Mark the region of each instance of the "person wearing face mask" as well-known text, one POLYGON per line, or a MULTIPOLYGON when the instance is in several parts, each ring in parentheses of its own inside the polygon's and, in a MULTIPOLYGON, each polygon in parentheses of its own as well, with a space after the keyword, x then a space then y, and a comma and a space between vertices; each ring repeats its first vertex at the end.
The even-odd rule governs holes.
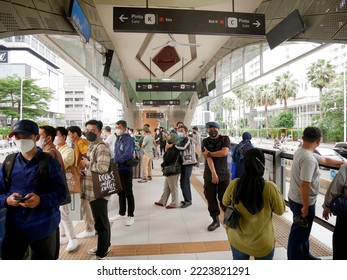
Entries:
MULTIPOLYGON (((78 247, 79 243, 76 236, 73 224, 70 217, 69 212, 70 204, 60 205, 61 219, 61 223, 59 224, 60 234, 60 244, 68 243, 65 250, 68 252, 72 252, 78 247)), ((66 144, 66 140, 68 133, 67 129, 63 127, 56 127, 56 135, 53 143, 61 155, 63 160, 64 169, 66 170, 69 166, 74 166, 75 160, 74 150, 66 144)))
POLYGON ((31 258, 38 260, 54 260, 59 253, 57 250, 57 238, 59 234, 59 229, 60 215, 59 206, 67 198, 67 191, 63 177, 62 169, 58 161, 47 153, 43 153, 41 148, 36 147, 35 143, 39 138, 39 128, 37 124, 30 120, 21 120, 14 125, 10 137, 15 137, 15 143, 20 152, 14 155, 13 160, 13 168, 9 175, 8 180, 5 180, 6 166, 10 164, 11 154, 5 160, 5 164, 2 165, 0 175, 0 208, 7 208, 5 231, 5 235, 2 246, 2 259, 9 260, 22 260, 29 246, 31 250, 31 258), (45 181, 40 173, 39 163, 42 161, 47 162, 48 171, 45 176, 45 181))
POLYGON ((117 139, 115 147, 115 156, 114 160, 118 165, 118 169, 123 190, 118 194, 119 198, 119 213, 113 217, 109 217, 111 221, 126 220, 125 225, 129 226, 133 225, 134 221, 135 199, 134 200, 132 179, 133 175, 133 167, 126 162, 133 157, 135 144, 133 138, 126 131, 127 123, 123 120, 119 120, 116 124, 116 129, 117 139))
MULTIPOLYGON (((84 171, 81 165, 82 156, 87 154, 89 145, 89 140, 81 138, 82 134, 81 129, 77 126, 71 126, 67 128, 68 132, 67 142, 71 142, 74 147, 75 157, 75 165, 79 168, 81 176, 81 185, 84 178, 84 171)), ((81 209, 83 217, 85 224, 85 230, 77 234, 76 237, 79 239, 93 237, 95 236, 94 222, 89 202, 81 197, 81 209)))
POLYGON ((100 174, 105 173, 109 170, 111 159, 111 153, 109 147, 101 138, 102 128, 103 125, 101 121, 93 120, 89 120, 85 125, 85 132, 84 134, 86 138, 90 143, 87 154, 88 155, 81 160, 81 166, 87 171, 82 185, 81 196, 84 199, 89 202, 92 212, 93 217, 95 222, 94 226, 98 233, 97 246, 88 250, 88 254, 95 255, 97 259, 105 259, 110 251, 110 239, 111 235, 110 226, 108 215, 108 201, 110 200, 110 196, 97 199, 95 198, 93 186, 92 171, 100 174))
POLYGON ((143 137, 140 132, 140 129, 135 129, 133 139, 135 144, 134 151, 135 158, 137 158, 139 159, 139 163, 138 165, 133 167, 133 179, 138 179, 142 178, 142 174, 141 169, 143 154, 144 153, 140 143, 142 143, 143 139, 143 137))
POLYGON ((114 157, 114 149, 116 140, 116 136, 115 134, 111 132, 111 128, 109 126, 105 126, 104 129, 105 135, 106 137, 104 141, 107 143, 111 151, 112 160, 114 157))
POLYGON ((230 141, 228 136, 219 135, 219 131, 220 125, 216 122, 208 122, 206 125, 207 133, 210 135, 202 141, 202 147, 203 155, 206 161, 204 172, 204 193, 208 203, 208 210, 213 222, 207 227, 207 231, 213 231, 220 226, 219 217, 220 212, 218 204, 218 200, 221 208, 224 212, 226 208, 222 203, 224 193, 228 186, 230 179, 230 175, 227 163, 227 156, 229 152, 230 145, 230 141))

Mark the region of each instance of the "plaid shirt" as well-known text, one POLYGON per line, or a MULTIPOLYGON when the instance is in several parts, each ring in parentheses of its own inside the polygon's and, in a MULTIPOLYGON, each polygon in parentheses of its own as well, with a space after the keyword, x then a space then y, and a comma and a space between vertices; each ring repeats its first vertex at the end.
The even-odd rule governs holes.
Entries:
MULTIPOLYGON (((95 197, 93 189, 92 171, 100 173, 105 173, 108 171, 111 159, 111 153, 109 148, 107 144, 103 142, 102 138, 97 138, 96 140, 90 143, 88 150, 87 155, 90 159, 90 164, 86 170, 86 176, 83 181, 81 198, 91 201, 95 200, 95 197)), ((104 198, 109 200, 110 196, 104 198)))

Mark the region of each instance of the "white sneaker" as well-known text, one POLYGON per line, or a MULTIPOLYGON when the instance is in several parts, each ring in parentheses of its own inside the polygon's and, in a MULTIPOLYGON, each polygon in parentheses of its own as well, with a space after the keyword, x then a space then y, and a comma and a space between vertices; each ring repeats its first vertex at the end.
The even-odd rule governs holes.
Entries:
POLYGON ((125 225, 128 226, 130 226, 134 224, 134 217, 128 216, 126 220, 126 221, 125 225))
POLYGON ((77 239, 75 238, 76 239, 69 240, 68 244, 66 248, 66 252, 70 252, 74 250, 78 247, 79 243, 77 239))
POLYGON ((124 220, 126 219, 126 216, 124 215, 117 214, 117 215, 110 217, 109 216, 109 221, 113 221, 124 220))
POLYGON ((69 241, 68 237, 66 235, 64 236, 60 236, 60 245, 68 243, 69 241))
POLYGON ((76 238, 80 239, 85 238, 91 237, 95 236, 95 230, 91 231, 86 231, 86 230, 76 235, 76 238))
MULTIPOLYGON (((90 255, 96 255, 97 247, 96 247, 89 249, 87 253, 90 255)), ((107 253, 108 254, 111 252, 111 248, 108 248, 107 253)))

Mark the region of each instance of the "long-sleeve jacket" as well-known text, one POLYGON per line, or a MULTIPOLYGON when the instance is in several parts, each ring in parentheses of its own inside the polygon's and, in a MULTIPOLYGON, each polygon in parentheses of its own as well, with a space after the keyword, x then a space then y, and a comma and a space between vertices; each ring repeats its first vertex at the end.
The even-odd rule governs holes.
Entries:
POLYGON ((131 159, 133 157, 135 144, 133 138, 127 133, 124 134, 118 137, 115 146, 115 155, 114 159, 115 161, 118 165, 118 170, 122 172, 131 172, 133 167, 130 165, 126 164, 127 160, 131 159))
POLYGON ((91 142, 87 152, 87 156, 89 156, 90 162, 89 166, 87 167, 85 179, 83 181, 81 197, 89 201, 95 200, 95 197, 93 187, 92 172, 102 173, 106 173, 109 169, 110 164, 111 160, 111 154, 110 150, 108 146, 101 138, 97 138, 95 141, 91 142))
MULTIPOLYGON (((228 239, 231 245, 238 250, 246 254, 257 257, 263 257, 269 254, 275 246, 275 237, 272 219, 272 213, 279 215, 283 215, 285 208, 285 203, 281 193, 275 184, 270 181, 266 181, 263 191, 263 197, 264 207, 260 212, 254 215, 252 214, 246 209, 241 201, 237 204, 234 204, 234 206, 240 214, 239 224, 236 229, 228 228, 227 231, 228 239)), ((222 201, 225 206, 230 206, 233 199, 234 189, 237 185, 238 179, 232 180, 224 194, 222 201)))

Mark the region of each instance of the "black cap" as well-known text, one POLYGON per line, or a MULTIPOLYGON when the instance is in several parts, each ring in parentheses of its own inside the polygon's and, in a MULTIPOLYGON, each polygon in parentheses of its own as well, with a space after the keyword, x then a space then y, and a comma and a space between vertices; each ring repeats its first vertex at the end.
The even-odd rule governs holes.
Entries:
POLYGON ((217 122, 211 121, 212 122, 207 122, 206 124, 206 128, 209 128, 214 127, 219 129, 220 127, 220 126, 217 122))
POLYGON ((39 133, 39 128, 37 124, 33 121, 24 119, 24 120, 19 121, 16 123, 15 123, 9 136, 9 137, 13 137, 15 133, 21 133, 25 135, 26 136, 34 135, 38 135, 39 133))

